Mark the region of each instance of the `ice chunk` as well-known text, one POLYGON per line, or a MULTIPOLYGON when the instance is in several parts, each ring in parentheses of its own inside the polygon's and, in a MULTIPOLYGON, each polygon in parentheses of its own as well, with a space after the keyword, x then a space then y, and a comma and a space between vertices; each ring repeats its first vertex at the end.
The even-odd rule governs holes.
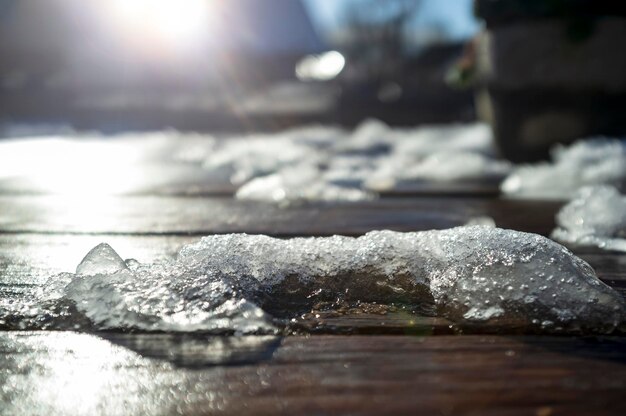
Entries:
POLYGON ((116 273, 116 272, 127 269, 127 266, 123 259, 115 252, 111 246, 106 243, 102 243, 90 250, 77 267, 76 274, 85 276, 96 275, 104 275, 116 273))
POLYGON ((80 315, 86 317, 96 329, 110 328, 177 331, 256 332, 273 332, 281 319, 288 319, 310 309, 316 302, 336 300, 374 302, 384 304, 403 303, 420 310, 444 316, 463 326, 491 323, 509 330, 524 330, 575 332, 581 331, 607 333, 624 327, 624 299, 616 292, 599 281, 590 267, 559 244, 541 236, 489 227, 472 226, 439 231, 408 233, 375 231, 358 238, 344 237, 279 239, 241 234, 210 236, 183 248, 175 261, 144 264, 102 275, 65 277, 62 300, 73 304, 80 315))
POLYGON ((481 179, 502 178, 510 171, 511 167, 510 163, 500 160, 495 160, 480 153, 462 152, 454 152, 442 151, 431 155, 424 159, 421 164, 415 167, 415 171, 409 171, 408 177, 431 179, 437 181, 451 181, 481 179))
POLYGON ((553 151, 553 163, 546 163, 517 167, 502 184, 501 188, 503 192, 512 196, 547 199, 569 199, 573 197, 577 190, 584 186, 605 184, 616 185, 622 185, 626 177, 626 145, 624 141, 600 138, 577 142, 569 147, 557 146, 553 151))
POLYGON ((171 145, 166 156, 171 158, 175 161, 179 161, 185 163, 200 164, 209 157, 209 156, 218 146, 218 140, 214 137, 209 135, 189 134, 185 137, 178 137, 175 145, 171 145))
POLYGON ((431 181, 449 182, 456 181, 487 180, 502 180, 510 171, 512 166, 508 162, 497 159, 495 155, 491 130, 487 125, 476 123, 467 125, 429 126, 406 130, 395 129, 388 135, 392 141, 393 145, 390 153, 376 161, 376 165, 364 180, 367 188, 377 190, 387 190, 402 182, 431 181))
POLYGON ((407 154, 417 158, 443 151, 467 152, 484 154, 492 157, 496 155, 492 132, 489 125, 482 123, 458 124, 423 126, 417 128, 404 130, 395 129, 393 138, 395 143, 394 152, 398 154, 407 154))
POLYGON ((306 162, 312 163, 322 154, 311 151, 310 147, 285 138, 252 137, 245 139, 233 139, 225 142, 223 146, 215 151, 205 161, 203 167, 221 177, 227 177, 235 184, 241 184, 256 177, 271 174, 283 168, 306 162))
POLYGON ((557 227, 553 233, 553 238, 566 243, 584 246, 594 246, 610 250, 626 251, 626 199, 616 188, 608 186, 597 186, 582 188, 573 200, 560 210, 556 217, 557 227))
POLYGON ((410 178, 418 178, 429 179, 437 181, 444 181, 467 180, 487 178, 502 178, 509 172, 511 167, 509 163, 505 161, 494 160, 479 153, 461 152, 453 152, 445 151, 435 153, 427 157, 419 164, 407 172, 406 176, 410 178))
POLYGON ((357 201, 374 199, 375 195, 354 187, 336 185, 326 180, 320 170, 312 166, 305 165, 286 169, 274 174, 256 178, 239 188, 236 194, 236 199, 275 202, 286 204, 302 201, 357 201))
POLYGON ((251 135, 240 137, 233 137, 222 141, 222 145, 212 149, 211 153, 207 155, 203 165, 205 169, 220 177, 229 178, 233 184, 242 184, 254 178, 275 173, 281 169, 305 163, 312 164, 327 157, 327 149, 340 138, 346 135, 344 131, 336 127, 324 126, 309 126, 296 128, 273 134, 257 135, 251 135))
POLYGON ((495 155, 492 133, 488 125, 481 123, 469 124, 424 126, 408 129, 391 128, 380 121, 371 119, 363 122, 355 130, 352 135, 338 138, 338 142, 333 148, 334 154, 354 154, 371 156, 389 152, 416 157, 422 157, 441 151, 454 151, 480 153, 491 156, 495 155))
POLYGON ((391 156, 381 162, 379 168, 370 177, 366 183, 369 188, 378 190, 393 187, 399 182, 422 180, 440 182, 446 182, 480 180, 487 180, 491 179, 498 180, 503 178, 512 170, 509 162, 498 160, 477 152, 442 151, 434 153, 419 160, 408 157, 406 154, 391 156))
POLYGON ((374 119, 370 119, 361 123, 355 130, 352 135, 341 140, 336 143, 333 149, 336 154, 368 155, 370 156, 383 153, 387 153, 390 149, 392 145, 392 140, 391 135, 393 130, 383 122, 374 119))
POLYGON ((494 218, 487 216, 479 216, 477 217, 473 217, 468 220, 465 224, 467 226, 479 226, 492 227, 496 227, 496 223, 494 218))
POLYGON ((297 199, 329 199, 334 195, 341 200, 361 199, 366 193, 350 190, 346 199, 344 189, 330 187, 329 184, 351 188, 364 188, 364 184, 383 183, 392 188, 398 181, 417 180, 455 181, 482 179, 502 179, 511 169, 509 162, 495 159, 492 135, 489 127, 483 124, 420 127, 413 129, 393 129, 378 120, 367 120, 357 127, 351 134, 335 128, 313 127, 286 131, 281 133, 230 139, 214 150, 204 162, 204 167, 213 174, 240 186, 257 178, 263 178, 246 187, 240 194, 240 198, 268 200, 283 200, 282 196, 277 198, 287 186, 283 182, 292 182, 291 177, 300 178, 309 174, 296 174, 303 166, 317 169, 322 182, 316 181, 313 191, 303 198, 299 192, 290 192, 297 199), (289 178, 285 178, 284 171, 289 171, 289 178), (270 192, 280 187, 275 195, 270 192), (270 193, 263 193, 264 188, 270 193))
POLYGON ((76 304, 77 309, 99 329, 134 329, 166 331, 200 331, 222 333, 236 332, 243 333, 263 332, 268 333, 276 331, 270 318, 264 311, 252 302, 242 297, 237 290, 237 284, 219 273, 205 272, 200 269, 187 271, 177 265, 164 263, 150 266, 143 266, 132 272, 125 270, 105 276, 76 277, 65 287, 65 297, 76 304))

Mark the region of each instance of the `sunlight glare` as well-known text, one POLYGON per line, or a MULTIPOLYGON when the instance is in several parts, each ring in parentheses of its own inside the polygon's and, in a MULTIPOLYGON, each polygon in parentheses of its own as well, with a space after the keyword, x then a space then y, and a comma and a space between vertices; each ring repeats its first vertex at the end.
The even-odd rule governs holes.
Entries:
POLYGON ((155 41, 176 44, 176 46, 184 46, 192 44, 201 39, 209 24, 210 12, 210 1, 204 0, 112 0, 110 4, 114 14, 113 19, 130 37, 150 38, 155 41))
POLYGON ((129 413, 144 414, 155 413, 150 404, 141 404, 138 393, 142 387, 141 380, 145 383, 153 379, 154 375, 146 374, 143 358, 134 353, 100 338, 90 335, 65 332, 60 332, 46 336, 32 336, 20 341, 25 344, 26 351, 34 349, 41 352, 31 355, 36 361, 29 364, 38 370, 30 372, 29 381, 30 385, 29 394, 22 398, 13 405, 10 414, 77 414, 86 415, 106 413, 111 414, 125 414, 129 413), (131 378, 127 369, 133 369, 131 378))
POLYGON ((49 138, 16 140, 3 143, 0 147, 0 180, 25 180, 39 189, 55 194, 90 196, 121 194, 132 191, 146 180, 139 163, 145 157, 142 153, 143 148, 129 146, 128 141, 81 138, 81 140, 62 138, 49 138))

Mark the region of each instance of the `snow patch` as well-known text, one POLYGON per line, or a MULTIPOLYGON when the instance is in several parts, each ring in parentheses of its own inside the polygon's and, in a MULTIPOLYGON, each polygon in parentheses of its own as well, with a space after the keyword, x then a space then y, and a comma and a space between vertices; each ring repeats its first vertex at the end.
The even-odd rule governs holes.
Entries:
POLYGON ((603 184, 621 186, 626 178, 626 141, 603 138, 597 138, 577 142, 569 147, 558 145, 552 152, 553 162, 517 167, 506 179, 501 186, 501 190, 506 194, 517 197, 548 199, 571 199, 579 188, 586 186, 603 184))
POLYGON ((593 246, 608 250, 622 251, 626 252, 626 197, 620 194, 616 188, 609 186, 596 186, 581 189, 576 195, 574 199, 561 209, 556 218, 557 227, 553 232, 552 237, 557 240, 569 244, 581 246, 593 246))
POLYGON ((552 332, 578 332, 609 333, 624 325, 624 298, 598 279, 589 265, 558 244, 541 236, 490 227, 472 226, 439 231, 406 233, 375 231, 358 238, 343 237, 279 239, 241 234, 209 236, 183 248, 175 260, 146 264, 135 263, 132 268, 109 267, 113 263, 122 266, 106 245, 93 250, 88 256, 90 268, 79 267, 79 271, 87 270, 88 274, 67 274, 53 277, 32 304, 0 303, 5 326, 24 328, 41 327, 54 328, 63 322, 101 329, 259 333, 276 332, 283 321, 310 309, 318 301, 335 301, 339 295, 345 300, 391 304, 400 303, 447 318, 461 325, 479 325, 488 322, 507 328, 552 332))

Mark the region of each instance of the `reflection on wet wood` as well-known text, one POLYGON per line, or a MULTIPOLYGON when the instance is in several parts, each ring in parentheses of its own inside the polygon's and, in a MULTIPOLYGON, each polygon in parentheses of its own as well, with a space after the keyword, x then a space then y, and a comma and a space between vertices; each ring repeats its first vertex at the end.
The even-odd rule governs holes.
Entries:
POLYGON ((362 209, 349 205, 333 206, 301 206, 284 209, 270 204, 258 204, 222 198, 200 198, 129 197, 121 198, 112 197, 70 200, 62 197, 25 197, 0 197, 0 232, 22 233, 141 234, 161 235, 166 234, 185 234, 204 235, 218 233, 243 232, 276 235, 330 235, 335 234, 358 235, 374 229, 392 229, 400 231, 423 230, 461 225, 469 219, 466 208, 461 207, 438 212, 417 205, 390 210, 362 209))
POLYGON ((447 335, 455 333, 451 322, 443 318, 422 316, 402 311, 396 311, 383 314, 354 313, 338 315, 334 313, 308 313, 294 320, 289 326, 290 331, 315 334, 370 335, 447 335))
POLYGON ((114 344, 135 352, 143 357, 166 361, 178 367, 196 369, 206 367, 214 367, 220 365, 233 365, 256 364, 269 361, 281 343, 281 338, 276 336, 215 336, 199 334, 135 334, 113 333, 100 333, 100 337, 114 344))
POLYGON ((282 208, 275 205, 238 201, 227 198, 111 197, 70 198, 58 196, 0 196, 0 233, 53 233, 98 234, 204 235, 215 233, 243 232, 285 236, 306 235, 359 235, 374 229, 390 229, 400 231, 416 231, 447 228, 465 224, 475 217, 492 217, 498 226, 548 235, 554 227, 554 216, 560 204, 469 198, 452 200, 448 198, 424 198, 375 201, 367 203, 335 205, 323 204, 310 204, 282 208))
POLYGON ((0 333, 0 376, 3 387, 0 397, 0 407, 8 414, 234 414, 361 414, 365 415, 406 414, 575 415, 617 415, 626 412, 623 394, 626 387, 625 339, 612 337, 596 338, 468 336, 322 336, 261 339, 217 340, 175 335, 40 333, 0 333), (190 359, 180 362, 182 356, 190 359))

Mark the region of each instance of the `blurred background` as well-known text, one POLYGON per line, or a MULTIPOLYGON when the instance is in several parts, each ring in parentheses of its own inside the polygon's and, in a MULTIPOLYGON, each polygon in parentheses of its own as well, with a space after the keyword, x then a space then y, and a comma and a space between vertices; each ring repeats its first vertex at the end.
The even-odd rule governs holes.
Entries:
POLYGON ((240 132, 274 131, 304 124, 321 123, 351 127, 370 117, 394 126, 411 126, 480 120, 490 123, 501 154, 516 162, 546 158, 552 145, 598 135, 626 135, 626 56, 620 52, 626 39, 626 4, 609 0, 369 0, 129 0, 85 1, 77 0, 1 0, 0 5, 0 126, 66 125, 79 130, 95 129, 106 133, 173 128, 181 131, 240 132))
POLYGON ((472 93, 452 88, 445 82, 445 74, 463 52, 465 42, 481 27, 473 13, 472 0, 114 0, 85 2, 80 0, 1 0, 0 5, 0 123, 68 124, 76 128, 109 131, 171 127, 182 130, 250 130, 277 129, 308 122, 323 122, 353 125, 368 116, 402 125, 474 119, 472 93))

